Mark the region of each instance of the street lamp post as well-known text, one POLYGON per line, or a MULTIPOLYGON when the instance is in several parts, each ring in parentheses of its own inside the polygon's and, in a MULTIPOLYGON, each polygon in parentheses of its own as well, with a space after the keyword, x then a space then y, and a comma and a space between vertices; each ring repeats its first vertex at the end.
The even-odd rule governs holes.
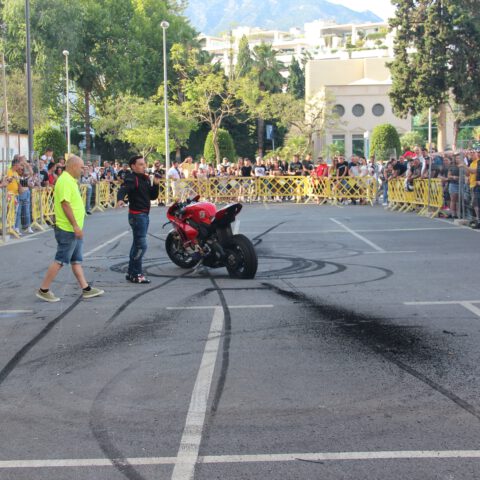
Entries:
POLYGON ((164 78, 164 98, 165 120, 165 157, 166 179, 166 203, 167 205, 169 202, 170 191, 169 193, 170 182, 168 176, 168 172, 170 168, 170 160, 169 137, 168 108, 168 102, 167 79, 167 63, 166 40, 166 31, 169 27, 169 23, 166 21, 162 21, 160 25, 163 30, 163 56, 164 78))
POLYGON ((65 57, 66 81, 66 110, 67 144, 67 151, 69 157, 71 152, 70 118, 69 95, 69 68, 68 63, 69 51, 64 49, 63 54, 65 57))
MULTIPOLYGON (((6 178, 7 168, 7 163, 9 160, 10 149, 9 142, 9 129, 8 106, 7 94, 6 73, 6 68, 4 52, 2 51, 1 55, 3 84, 4 115, 5 143, 5 154, 2 160, 2 179, 6 178)), ((2 196, 1 200, 2 212, 2 236, 3 242, 7 242, 7 189, 2 187, 2 196)))
POLYGON ((29 0, 25 0, 25 11, 26 33, 26 62, 27 84, 28 113, 28 146, 29 150, 28 159, 33 162, 34 151, 33 148, 33 132, 34 128, 33 123, 33 100, 32 89, 31 66, 31 46, 30 23, 30 4, 29 0))

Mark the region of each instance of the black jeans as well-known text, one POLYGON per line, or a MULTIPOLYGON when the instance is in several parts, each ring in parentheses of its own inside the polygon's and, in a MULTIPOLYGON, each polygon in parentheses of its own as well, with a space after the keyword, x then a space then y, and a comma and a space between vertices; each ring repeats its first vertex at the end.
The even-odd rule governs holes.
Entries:
POLYGON ((128 272, 130 275, 135 276, 142 274, 142 260, 147 248, 147 242, 146 238, 149 224, 149 215, 145 213, 137 214, 129 213, 128 218, 133 234, 133 243, 130 252, 130 258, 128 272))

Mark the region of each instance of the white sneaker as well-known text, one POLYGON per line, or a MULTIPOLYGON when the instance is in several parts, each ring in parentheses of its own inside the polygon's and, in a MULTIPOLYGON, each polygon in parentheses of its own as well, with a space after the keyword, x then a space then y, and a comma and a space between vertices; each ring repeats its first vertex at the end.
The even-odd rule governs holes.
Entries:
POLYGON ((33 234, 34 232, 32 228, 30 227, 29 227, 23 231, 25 232, 23 233, 26 233, 33 234))
POLYGON ((22 234, 18 228, 15 228, 13 229, 14 231, 18 236, 22 236, 22 234))

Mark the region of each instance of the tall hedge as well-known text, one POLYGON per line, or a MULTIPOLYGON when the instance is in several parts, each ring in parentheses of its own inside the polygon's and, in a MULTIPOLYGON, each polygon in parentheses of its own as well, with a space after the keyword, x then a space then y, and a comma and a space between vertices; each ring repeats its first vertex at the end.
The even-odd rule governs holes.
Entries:
MULTIPOLYGON (((218 142, 220 150, 220 161, 225 157, 227 157, 231 163, 236 161, 236 153, 234 143, 232 138, 229 132, 223 129, 218 129, 218 142)), ((213 143, 213 134, 211 130, 207 136, 204 147, 204 155, 208 163, 215 164, 216 162, 216 158, 215 151, 213 143)))
POLYGON ((42 128, 37 129, 34 134, 34 149, 38 154, 39 156, 43 154, 47 148, 53 149, 53 154, 55 159, 65 156, 67 149, 67 143, 64 135, 60 130, 47 126, 42 128))
POLYGON ((389 160, 392 155, 397 156, 401 154, 401 145, 398 133, 394 126, 390 124, 382 124, 374 128, 371 138, 370 153, 371 155, 375 155, 375 158, 382 161, 389 160))

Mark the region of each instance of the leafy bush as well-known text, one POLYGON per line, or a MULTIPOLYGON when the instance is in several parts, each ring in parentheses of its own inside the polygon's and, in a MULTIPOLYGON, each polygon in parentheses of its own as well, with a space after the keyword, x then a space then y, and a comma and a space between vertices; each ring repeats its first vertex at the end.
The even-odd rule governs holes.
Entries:
MULTIPOLYGON (((220 162, 224 157, 228 158, 230 162, 236 162, 236 153, 234 143, 232 137, 228 131, 223 129, 218 129, 218 142, 220 150, 220 162)), ((204 147, 204 156, 208 163, 215 165, 216 161, 216 156, 214 147, 213 142, 213 133, 214 132, 210 131, 207 136, 204 147)))
POLYGON ((49 126, 37 129, 34 134, 34 149, 39 155, 43 155, 43 154, 47 148, 53 149, 54 158, 63 157, 67 151, 67 144, 66 139, 63 133, 57 129, 49 126))
POLYGON ((416 146, 423 146, 424 141, 423 137, 421 133, 417 131, 412 131, 404 134, 400 137, 400 141, 402 150, 403 153, 408 150, 412 150, 416 146))
POLYGON ((376 159, 384 161, 389 159, 393 156, 398 156, 401 151, 400 139, 397 131, 393 125, 388 124, 377 125, 373 131, 371 138, 370 153, 371 155, 375 155, 376 159))

